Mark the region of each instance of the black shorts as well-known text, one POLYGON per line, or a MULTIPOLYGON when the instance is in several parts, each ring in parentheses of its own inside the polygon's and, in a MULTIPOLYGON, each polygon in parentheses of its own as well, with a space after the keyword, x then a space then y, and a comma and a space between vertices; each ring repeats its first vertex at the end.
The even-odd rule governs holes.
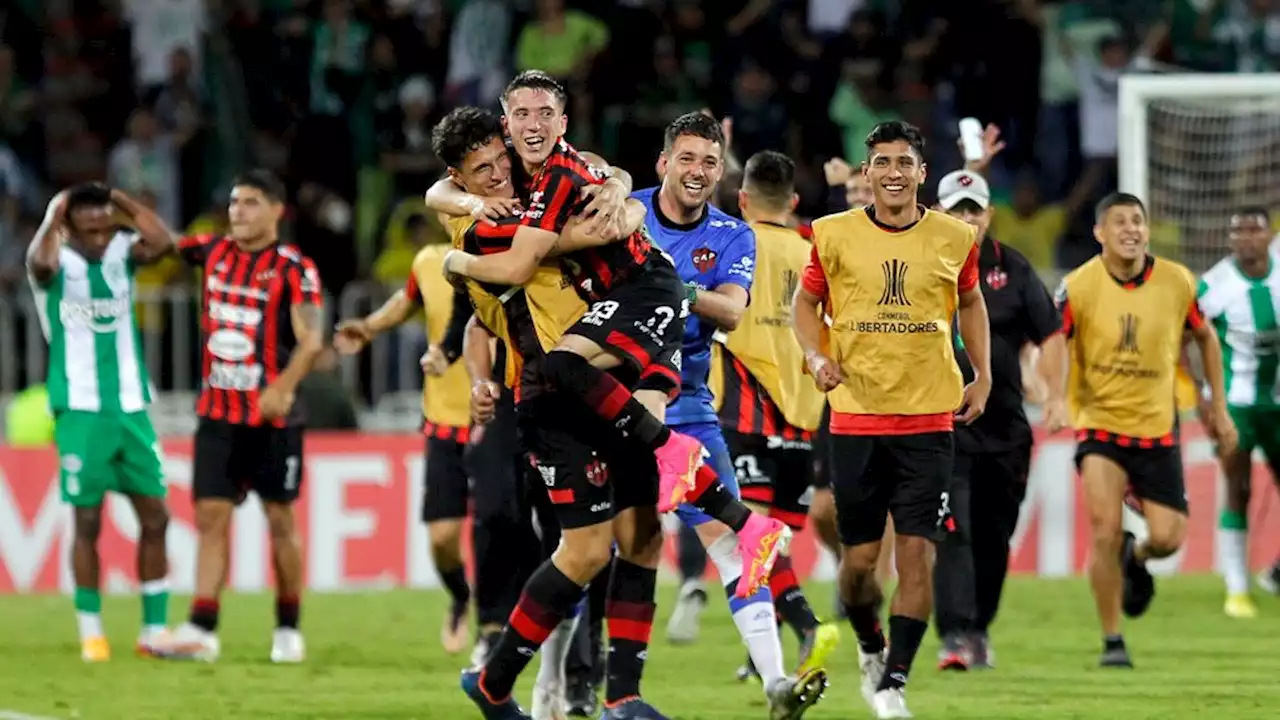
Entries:
POLYGON ((887 515, 892 514, 896 534, 924 537, 937 541, 949 521, 948 491, 955 457, 952 432, 933 432, 910 435, 863 436, 835 435, 830 436, 829 455, 841 543, 848 546, 880 541, 884 533, 887 515))
POLYGON ((1136 498, 1155 502, 1187 515, 1189 508, 1185 487, 1181 451, 1178 445, 1145 448, 1139 447, 1124 447, 1112 442, 1089 438, 1078 442, 1075 457, 1077 471, 1081 468, 1085 457, 1089 455, 1099 455, 1110 459, 1122 468, 1128 476, 1129 489, 1136 498))
POLYGON ((586 314, 564 334, 588 338, 639 372, 643 387, 662 391, 672 395, 679 392, 681 359, 680 354, 685 323, 689 311, 684 287, 672 266, 664 259, 651 259, 643 269, 613 289, 605 299, 593 303, 586 314))
POLYGON ((426 439, 424 474, 424 493, 421 511, 422 522, 466 518, 470 495, 469 478, 464 462, 467 445, 454 438, 444 439, 428 435, 426 439))
POLYGON ((291 503, 298 497, 303 480, 303 430, 297 426, 283 427, 236 425, 220 421, 200 419, 195 435, 193 466, 193 499, 225 499, 240 503, 251 490, 264 502, 291 503))
POLYGON ((616 514, 629 508, 656 506, 658 499, 657 465, 652 452, 624 438, 578 401, 549 393, 526 401, 517 407, 517 421, 521 448, 525 451, 531 483, 542 486, 554 507, 561 529, 575 529, 611 521, 616 514))
POLYGON ((739 486, 743 500, 758 503, 769 508, 771 517, 782 521, 794 530, 802 529, 806 525, 811 497, 810 487, 813 473, 813 451, 811 443, 797 440, 744 434, 725 428, 723 433, 733 461, 739 486))
POLYGON ((829 456, 830 436, 830 406, 824 404, 823 411, 818 430, 814 435, 812 458, 813 467, 811 484, 813 488, 818 489, 828 490, 832 487, 829 456))

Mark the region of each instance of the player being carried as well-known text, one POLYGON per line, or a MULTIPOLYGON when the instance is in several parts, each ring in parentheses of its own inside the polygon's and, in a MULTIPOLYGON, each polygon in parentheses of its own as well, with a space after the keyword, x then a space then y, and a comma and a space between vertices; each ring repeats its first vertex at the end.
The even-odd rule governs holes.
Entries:
POLYGON ((1068 358, 1059 344, 1045 344, 1040 365, 1048 390, 1044 422, 1052 433, 1070 424, 1077 433, 1076 464, 1080 474, 1093 537, 1089 574, 1104 640, 1100 663, 1103 667, 1133 667, 1121 633, 1121 611, 1132 618, 1144 614, 1154 596, 1154 582, 1144 563, 1174 554, 1185 540, 1188 508, 1177 431, 1175 383, 1185 332, 1191 333, 1201 353, 1212 402, 1206 420, 1220 453, 1231 454, 1237 437, 1229 414, 1224 390, 1222 353, 1213 328, 1204 320, 1196 299, 1196 280, 1182 264, 1148 255, 1149 229, 1144 204, 1132 194, 1112 193, 1097 204, 1094 234, 1102 249, 1099 255, 1067 275, 1057 291, 1068 358), (1147 539, 1140 543, 1122 528, 1122 512, 1129 489, 1136 496, 1150 531, 1147 539))
MULTIPOLYGON (((1247 522, 1253 475, 1252 454, 1255 447, 1262 450, 1275 480, 1280 478, 1280 389, 1277 385, 1277 372, 1280 367, 1280 326, 1277 322, 1276 307, 1280 306, 1280 278, 1268 249, 1271 238, 1269 211, 1262 207, 1242 207, 1231 216, 1229 229, 1231 254, 1202 275, 1197 293, 1200 310, 1215 329, 1223 358, 1227 407, 1240 438, 1234 451, 1220 455, 1225 485, 1225 504, 1218 521, 1218 551, 1227 593, 1223 611, 1232 618, 1253 618, 1258 611, 1249 593, 1249 583, 1247 522)), ((1202 404, 1202 418, 1208 423, 1214 422, 1212 407, 1202 404)), ((1206 401, 1212 400, 1212 389, 1206 386, 1206 401)), ((1258 578, 1265 585, 1267 575, 1258 578)))
POLYGON ((157 437, 146 410, 153 397, 134 310, 133 276, 136 269, 172 251, 172 234, 156 214, 119 190, 88 183, 61 192, 49 203, 45 218, 27 252, 26 265, 49 352, 46 382, 55 423, 55 441, 60 461, 62 499, 73 507, 74 539, 72 550, 74 597, 83 661, 107 661, 111 654, 101 621, 100 571, 97 547, 104 499, 108 492, 120 493, 131 502, 139 522, 137 569, 142 595, 142 629, 137 642, 138 651, 151 654, 165 642, 168 600, 166 534, 169 515, 165 502, 166 487, 157 437), (118 210, 137 232, 122 231, 118 210))
MULTIPOLYGON (((757 250, 752 228, 707 204, 722 175, 727 145, 720 123, 703 113, 690 113, 676 119, 667 128, 658 167, 663 181, 660 187, 637 191, 633 196, 647 205, 645 224, 654 242, 671 256, 687 288, 691 314, 684 327, 680 395, 665 412, 674 430, 695 438, 710 452, 709 463, 730 490, 737 494, 733 461, 708 389, 713 335, 719 330, 735 330, 748 308, 757 250)), ((727 592, 732 616, 754 665, 759 669, 774 717, 796 718, 820 699, 828 681, 820 661, 802 669, 799 679, 786 676, 769 587, 763 587, 744 599, 735 593, 741 573, 741 558, 730 528, 687 504, 677 510, 682 521, 694 527, 727 592)), ((758 193, 761 184, 771 180, 785 184, 785 202, 791 202, 791 177, 777 177, 792 168, 788 159, 775 152, 753 157, 747 164, 744 182, 758 193)), ((773 300, 772 285, 781 279, 766 278, 765 300, 773 300)), ((817 412, 821 407, 821 396, 815 392, 817 412)), ((799 470, 808 471, 807 456, 799 470)))

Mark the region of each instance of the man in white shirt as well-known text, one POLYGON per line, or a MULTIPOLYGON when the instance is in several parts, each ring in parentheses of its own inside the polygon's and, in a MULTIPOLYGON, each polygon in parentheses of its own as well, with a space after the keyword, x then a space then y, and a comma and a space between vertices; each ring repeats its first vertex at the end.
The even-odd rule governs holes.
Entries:
POLYGON ((202 57, 203 38, 208 26, 205 0, 123 0, 124 17, 132 27, 132 44, 137 83, 144 89, 164 83, 168 78, 170 56, 176 49, 185 47, 191 55, 195 77, 199 77, 202 57))

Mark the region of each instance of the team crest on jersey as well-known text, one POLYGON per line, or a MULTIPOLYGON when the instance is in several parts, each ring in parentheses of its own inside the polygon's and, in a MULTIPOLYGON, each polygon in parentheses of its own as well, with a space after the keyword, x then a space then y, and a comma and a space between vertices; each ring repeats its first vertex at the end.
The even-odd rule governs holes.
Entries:
POLYGON ((715 265, 719 255, 712 249, 705 247, 701 247, 692 251, 691 258, 696 269, 700 272, 706 272, 712 269, 715 265))
POLYGON ((586 478, 591 485, 598 487, 603 487, 607 480, 608 476, 607 466, 598 459, 594 459, 586 465, 584 472, 586 478))
POLYGON ((1006 286, 1008 282, 1008 276, 1001 268, 994 268, 986 274, 985 279, 986 284, 993 290, 999 290, 1006 286))

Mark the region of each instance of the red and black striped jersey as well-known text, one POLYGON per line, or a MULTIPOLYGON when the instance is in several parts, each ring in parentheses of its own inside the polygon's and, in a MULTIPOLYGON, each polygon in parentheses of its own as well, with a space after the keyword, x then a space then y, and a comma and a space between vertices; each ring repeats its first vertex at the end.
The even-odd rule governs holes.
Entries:
MULTIPOLYGON (((571 217, 580 213, 590 201, 583 197, 582 190, 585 186, 603 183, 607 178, 561 137, 546 162, 527 182, 528 200, 522 218, 523 225, 559 234, 571 217)), ((624 240, 600 247, 583 249, 560 257, 562 267, 579 294, 588 302, 598 302, 618 284, 644 266, 651 253, 660 253, 642 228, 624 240)), ((516 157, 512 167, 523 167, 516 157)))
POLYGON ((184 262, 203 270, 201 391, 196 410, 200 417, 241 425, 293 425, 301 423, 302 403, 296 403, 291 417, 264 421, 257 401, 261 390, 276 380, 288 363, 297 343, 291 321, 291 308, 296 305, 323 306, 318 272, 313 262, 292 245, 277 243, 256 251, 244 251, 229 237, 201 235, 181 238, 177 247, 184 262))
POLYGON ((779 437, 785 440, 808 442, 812 440, 813 433, 791 425, 777 406, 765 387, 757 381, 744 364, 728 352, 721 352, 723 376, 722 401, 719 414, 722 426, 743 434, 770 437, 779 437))

